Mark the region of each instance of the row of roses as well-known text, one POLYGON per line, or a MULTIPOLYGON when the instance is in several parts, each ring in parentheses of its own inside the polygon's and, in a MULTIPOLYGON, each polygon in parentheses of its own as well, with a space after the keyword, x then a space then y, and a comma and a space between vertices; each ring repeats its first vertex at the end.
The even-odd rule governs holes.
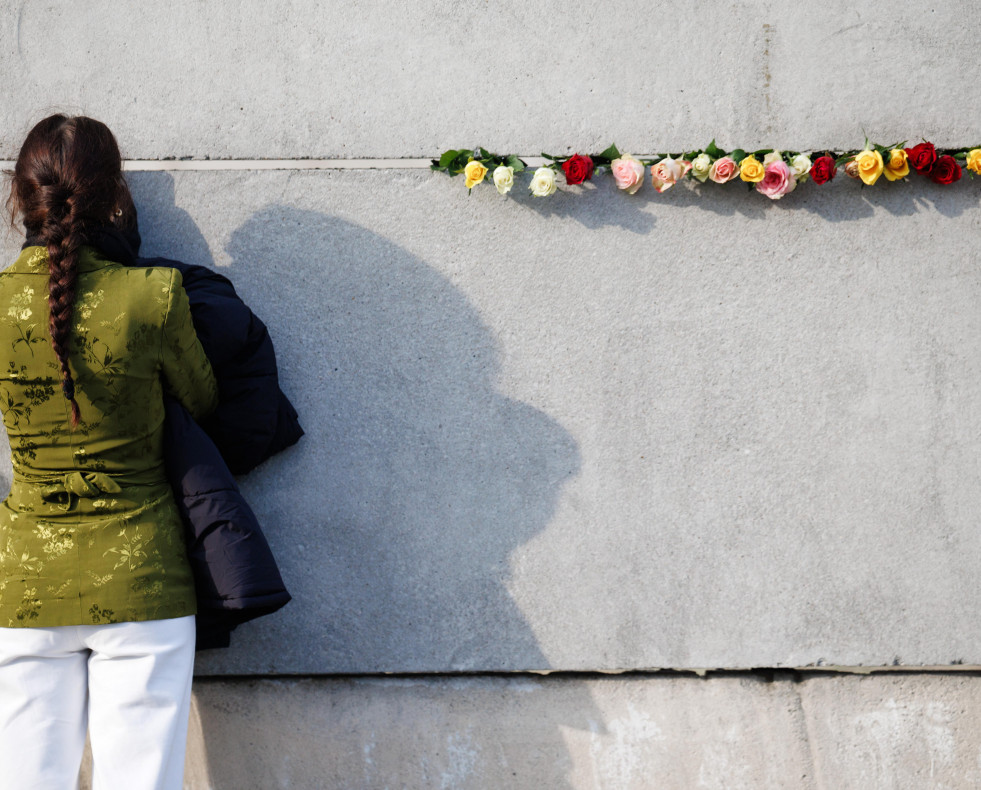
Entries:
MULTIPOLYGON (((824 184, 836 177, 840 165, 849 176, 873 186, 883 174, 888 181, 904 179, 913 171, 940 184, 950 184, 960 179, 964 167, 974 174, 981 174, 981 147, 938 150, 932 143, 925 141, 910 148, 901 143, 885 146, 867 142, 863 150, 838 153, 827 151, 812 159, 813 154, 765 149, 749 152, 739 149, 726 153, 713 142, 704 149, 678 154, 661 154, 643 160, 621 152, 613 144, 600 154, 563 156, 541 154, 549 163, 535 170, 529 186, 532 195, 544 197, 554 194, 558 187, 557 174, 561 168, 567 185, 579 185, 591 180, 596 173, 609 169, 618 188, 632 195, 641 188, 648 166, 652 185, 660 194, 686 177, 723 184, 737 178, 771 199, 778 199, 794 190, 798 184, 810 178, 815 184, 824 184)), ((513 187, 515 174, 527 168, 526 163, 515 155, 499 156, 479 147, 475 149, 452 149, 432 162, 432 169, 455 175, 463 173, 468 190, 485 180, 488 172, 499 194, 507 194, 513 187)))

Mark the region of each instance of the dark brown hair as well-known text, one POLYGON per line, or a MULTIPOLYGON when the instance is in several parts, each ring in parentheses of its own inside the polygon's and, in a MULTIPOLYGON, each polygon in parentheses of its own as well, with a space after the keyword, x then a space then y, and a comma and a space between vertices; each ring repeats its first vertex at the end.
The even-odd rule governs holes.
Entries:
POLYGON ((67 361, 76 289, 79 248, 88 241, 87 234, 91 229, 112 224, 125 228, 136 218, 133 203, 122 172, 120 152, 114 136, 104 123, 82 116, 71 117, 57 114, 40 121, 29 133, 20 150, 12 176, 7 206, 12 224, 20 216, 28 236, 33 242, 46 247, 49 259, 49 329, 52 345, 60 366, 63 393, 71 405, 71 425, 78 426, 80 411, 75 398, 75 383, 67 361))

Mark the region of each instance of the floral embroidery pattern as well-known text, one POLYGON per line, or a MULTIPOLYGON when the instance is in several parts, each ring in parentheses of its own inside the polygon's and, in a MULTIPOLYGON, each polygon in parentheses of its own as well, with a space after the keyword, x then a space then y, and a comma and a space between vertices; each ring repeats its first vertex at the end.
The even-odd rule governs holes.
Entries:
POLYGON ((102 259, 92 248, 82 247, 70 357, 83 422, 70 432, 58 368, 47 334, 47 253, 42 247, 29 247, 0 277, 0 348, 5 348, 6 363, 0 363, 0 408, 9 437, 15 474, 11 493, 0 505, 0 624, 10 627, 103 623, 176 617, 195 612, 193 584, 184 549, 183 530, 170 487, 161 472, 163 392, 170 391, 194 414, 205 414, 218 400, 212 369, 198 341, 178 273, 168 268, 128 268, 102 259))

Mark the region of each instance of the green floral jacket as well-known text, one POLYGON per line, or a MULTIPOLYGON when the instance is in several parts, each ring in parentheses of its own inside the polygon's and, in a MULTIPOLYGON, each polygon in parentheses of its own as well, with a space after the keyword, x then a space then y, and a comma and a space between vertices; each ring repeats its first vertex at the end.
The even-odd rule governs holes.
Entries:
POLYGON ((160 619, 195 614, 195 593, 185 551, 182 524, 165 474, 162 454, 163 392, 170 391, 197 418, 218 404, 214 374, 195 333, 180 275, 175 269, 127 267, 106 259, 90 246, 81 250, 69 357, 82 424, 71 430, 69 404, 61 392, 59 369, 48 335, 47 249, 27 246, 11 267, 0 273, 0 344, 6 358, 0 361, 0 406, 11 446, 14 478, 9 496, 0 506, 0 626, 54 626, 160 619))

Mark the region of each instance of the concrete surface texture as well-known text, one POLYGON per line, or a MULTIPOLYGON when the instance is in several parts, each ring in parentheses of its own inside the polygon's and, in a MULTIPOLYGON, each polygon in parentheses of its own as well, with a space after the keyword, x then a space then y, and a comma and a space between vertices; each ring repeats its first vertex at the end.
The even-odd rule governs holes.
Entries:
POLYGON ((626 196, 605 182, 543 201, 522 195, 508 200, 425 171, 133 174, 147 252, 217 266, 267 322, 281 358, 283 383, 309 432, 300 444, 243 480, 297 599, 281 613, 240 629, 233 649, 201 657, 201 674, 410 672, 981 663, 976 571, 981 490, 976 436, 981 435, 981 276, 974 251, 980 214, 974 186, 952 190, 920 183, 867 192, 847 180, 773 204, 738 185, 626 196))
MULTIPOLYGON (((218 267, 268 324, 279 353, 283 386, 298 407, 308 436, 243 480, 296 599, 284 611, 239 629, 232 649, 199 656, 186 785, 197 790, 294 788, 592 790, 977 788, 979 681, 974 673, 845 675, 641 673, 602 678, 595 670, 981 664, 977 562, 981 550, 981 284, 978 183, 943 189, 922 180, 864 190, 844 177, 823 189, 806 185, 776 204, 735 184, 618 194, 609 180, 532 200, 523 176, 509 199, 422 170, 132 173, 147 252, 218 267), (536 669, 587 672, 537 677, 536 669)), ((526 155, 603 150, 611 141, 633 154, 718 144, 810 149, 929 138, 941 146, 981 142, 973 95, 980 24, 973 3, 948 0, 910 9, 857 2, 481 3, 282 0, 121 4, 101 0, 0 0, 0 159, 12 158, 30 125, 54 109, 105 119, 130 159, 420 158, 475 145, 526 155)), ((0 243, 8 261, 20 242, 8 234, 0 243)))
POLYGON ((746 673, 735 677, 623 676, 615 678, 495 677, 456 679, 413 679, 197 680, 184 785, 189 790, 257 790, 341 788, 348 790, 533 790, 865 790, 885 788, 963 790, 979 786, 978 733, 981 726, 981 684, 977 675, 884 675, 793 678, 779 673, 766 679, 746 673))
POLYGON ((971 2, 946 0, 921 8, 886 8, 872 0, 787 3, 759 0, 708 3, 686 0, 663 3, 471 2, 366 0, 355 5, 304 0, 270 0, 230 3, 184 0, 126 8, 108 0, 1 0, 0 7, 0 71, 4 76, 4 101, 0 110, 0 158, 13 156, 32 115, 55 105, 77 107, 107 121, 119 134, 129 157, 427 157, 451 147, 483 145, 529 155, 568 147, 599 151, 615 140, 625 150, 677 150, 705 145, 715 136, 723 146, 854 147, 861 146, 863 129, 883 143, 924 136, 949 145, 978 137, 976 113, 966 97, 974 87, 978 25, 971 2))

